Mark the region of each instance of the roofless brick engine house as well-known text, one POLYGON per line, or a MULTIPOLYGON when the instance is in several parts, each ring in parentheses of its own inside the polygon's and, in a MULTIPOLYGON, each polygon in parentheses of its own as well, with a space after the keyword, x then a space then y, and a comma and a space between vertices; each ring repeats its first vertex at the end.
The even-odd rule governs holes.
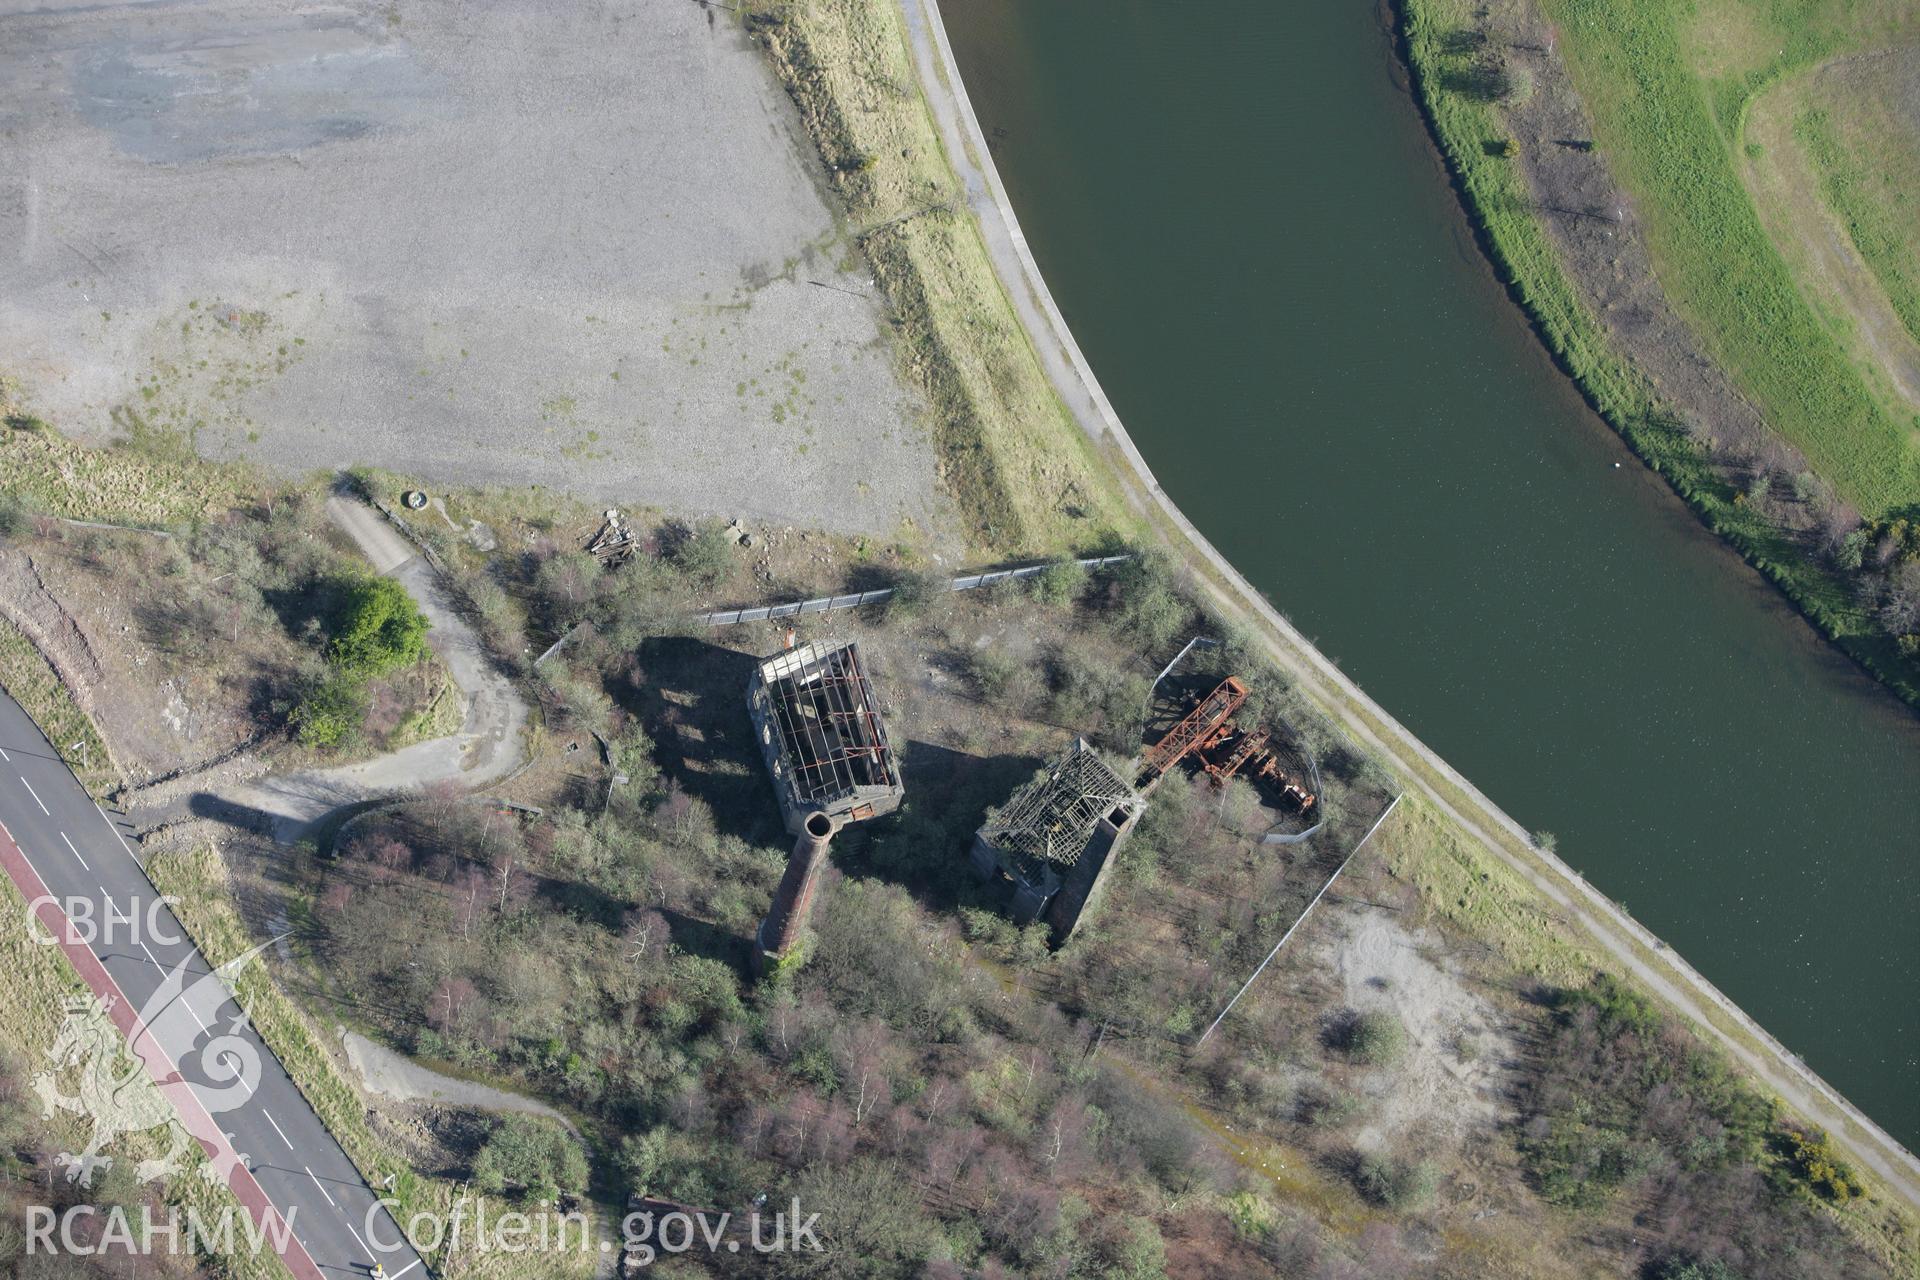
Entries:
POLYGON ((766 972, 788 956, 804 930, 832 836, 843 826, 893 812, 901 803, 905 788, 856 645, 850 642, 833 648, 811 642, 766 658, 756 666, 748 685, 748 705, 787 828, 795 837, 794 850, 758 934, 752 957, 757 971, 766 972))

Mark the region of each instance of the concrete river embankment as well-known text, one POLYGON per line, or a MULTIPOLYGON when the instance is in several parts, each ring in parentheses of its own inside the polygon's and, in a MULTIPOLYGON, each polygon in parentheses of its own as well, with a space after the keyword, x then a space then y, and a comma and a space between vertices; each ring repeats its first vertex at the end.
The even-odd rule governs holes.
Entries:
MULTIPOLYGON (((1920 722, 1835 654, 1632 458, 1549 365, 1478 253, 1404 90, 1377 14, 1337 7, 1138 8, 1100 18, 1092 6, 951 0, 943 7, 958 70, 1005 188, 980 176, 974 203, 1047 358, 1084 421, 1117 410, 1144 460, 1211 543, 1340 663, 1298 649, 1297 664, 1397 756, 1436 750, 1493 798, 1436 773, 1463 818, 1498 845, 1518 846, 1518 824, 1551 830, 1587 884, 1535 858, 1544 888, 1589 912, 1688 1006, 1717 1009, 1712 983, 1785 1043, 1780 1051, 1753 1034, 1741 1055, 1782 1093, 1844 1119, 1795 1054, 1900 1140, 1920 1132, 1920 1065, 1913 1053, 1920 937, 1913 836, 1920 808, 1920 722), (1586 884, 1619 901, 1706 977, 1697 984, 1635 925, 1605 911, 1586 884), (1029 245, 1046 285, 1021 282, 1017 260, 1029 245), (1399 721, 1351 698, 1349 675, 1399 721), (1106 392, 1080 376, 1081 350, 1106 392)), ((1888 1141, 1883 1158, 1911 1174, 1910 1158, 1888 1141)), ((912 0, 926 41, 929 5, 912 0)))

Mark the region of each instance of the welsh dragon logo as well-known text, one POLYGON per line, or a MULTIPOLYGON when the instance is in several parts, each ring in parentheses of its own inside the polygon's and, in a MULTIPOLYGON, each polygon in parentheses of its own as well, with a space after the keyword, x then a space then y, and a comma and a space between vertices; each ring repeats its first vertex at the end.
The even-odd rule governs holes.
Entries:
MULTIPOLYGON (((188 982, 188 960, 175 967, 139 1011, 132 1032, 125 1040, 110 1018, 111 1006, 91 995, 66 997, 60 1031, 45 1056, 49 1065, 32 1082, 46 1118, 65 1112, 91 1118, 93 1130, 85 1151, 58 1156, 67 1181, 90 1187, 96 1172, 110 1168, 114 1161, 101 1150, 117 1136, 166 1128, 170 1147, 161 1157, 136 1162, 135 1177, 143 1182, 181 1172, 192 1140, 171 1103, 128 1047, 145 1031, 160 1045, 190 1044, 201 1077, 190 1084, 195 1096, 210 1115, 242 1106, 260 1080, 261 1064, 258 1052, 243 1034, 250 1016, 244 1008, 225 1028, 205 1029, 196 1010, 214 1010, 230 996, 227 983, 271 943, 265 943, 188 982), (78 1072, 76 1092, 63 1092, 59 1080, 67 1072, 78 1072)), ((228 1143, 200 1172, 210 1182, 225 1183, 242 1157, 228 1143)), ((175 1055, 176 1065, 185 1064, 186 1055, 175 1055)))

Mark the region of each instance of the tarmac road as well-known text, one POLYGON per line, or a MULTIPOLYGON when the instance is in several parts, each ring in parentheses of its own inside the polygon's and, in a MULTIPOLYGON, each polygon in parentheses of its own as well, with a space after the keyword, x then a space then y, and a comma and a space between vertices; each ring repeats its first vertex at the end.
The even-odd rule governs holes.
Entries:
MULTIPOLYGON (((290 1226, 294 1242, 281 1252, 295 1276, 303 1280, 365 1278, 377 1260, 391 1280, 423 1271, 421 1261, 274 1055, 241 1018, 241 1011, 165 905, 118 827, 92 800, 30 718, 9 696, 0 695, 0 860, 31 901, 39 894, 36 879, 77 925, 90 918, 94 928, 86 947, 144 1025, 144 1030, 191 1091, 191 1099, 173 1098, 191 1130, 211 1119, 245 1162, 228 1179, 244 1202, 263 1197, 290 1226)), ((67 953, 98 993, 105 984, 94 966, 70 945, 67 953)), ((43 907, 41 936, 61 922, 43 907)), ((60 1088, 71 1092, 78 1067, 61 1073, 60 1088)))

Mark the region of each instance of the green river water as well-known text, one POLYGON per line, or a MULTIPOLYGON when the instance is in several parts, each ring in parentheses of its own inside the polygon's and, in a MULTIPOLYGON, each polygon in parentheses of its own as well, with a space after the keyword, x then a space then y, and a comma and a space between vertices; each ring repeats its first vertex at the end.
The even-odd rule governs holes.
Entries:
POLYGON ((1712 538, 1557 375, 1480 255, 1399 73, 1388 18, 1369 5, 1329 0, 943 0, 943 12, 976 112, 1048 284, 1121 417, 1166 489, 1215 544, 1380 702, 1527 827, 1555 832, 1562 856, 1668 942, 1853 1101, 1911 1147, 1920 1128, 1920 721, 1821 641, 1765 583, 1712 538))

